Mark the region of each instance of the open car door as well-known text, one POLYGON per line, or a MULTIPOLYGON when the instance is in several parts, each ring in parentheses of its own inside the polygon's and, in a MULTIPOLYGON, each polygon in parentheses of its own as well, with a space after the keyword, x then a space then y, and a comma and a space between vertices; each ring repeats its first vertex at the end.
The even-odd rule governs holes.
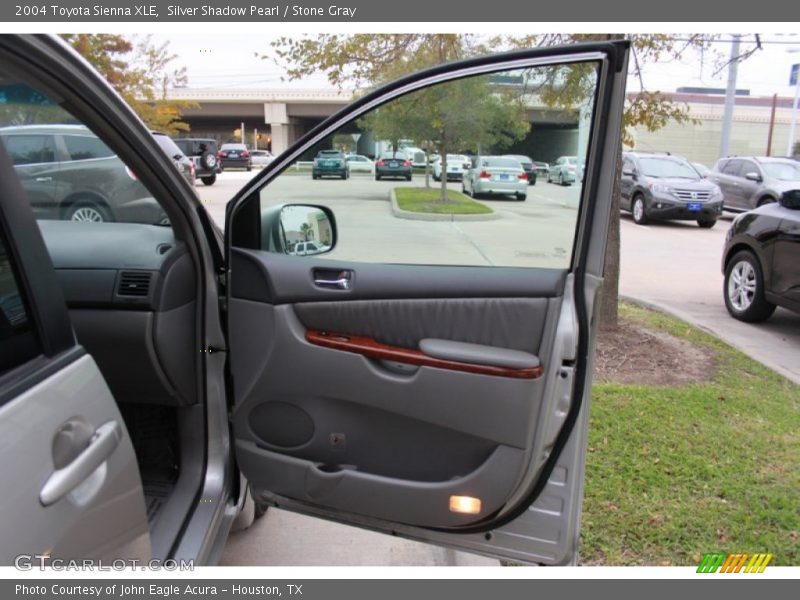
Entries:
MULTIPOLYGON (((362 98, 309 132, 275 161, 229 204, 226 219, 228 349, 234 394, 232 416, 237 463, 257 495, 290 510, 505 559, 544 564, 570 564, 577 560, 597 300, 602 278, 625 87, 628 46, 624 41, 525 51, 448 64, 397 81, 362 98), (411 170, 412 159, 401 150, 424 145, 441 155, 472 153, 465 180, 425 187, 425 172, 411 170), (333 149, 373 155, 381 172, 326 178, 324 158, 318 161, 322 179, 303 169, 319 150, 333 149), (574 156, 572 185, 530 184, 511 152, 542 160, 574 156)), ((289 113, 281 133, 302 128, 303 122, 289 113)))

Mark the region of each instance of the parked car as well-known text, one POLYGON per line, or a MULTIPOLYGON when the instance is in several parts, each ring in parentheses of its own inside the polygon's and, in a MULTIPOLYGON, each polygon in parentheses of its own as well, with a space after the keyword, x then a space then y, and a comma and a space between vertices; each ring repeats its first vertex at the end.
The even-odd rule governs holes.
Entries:
POLYGON ((254 150, 250 152, 251 158, 251 162, 252 166, 259 168, 263 168, 272 162, 275 158, 272 153, 266 150, 254 150))
POLYGON ((732 211, 747 211, 767 203, 776 202, 782 193, 800 187, 800 162, 786 158, 752 157, 732 157, 720 159, 709 174, 708 179, 719 185, 724 196, 724 209, 732 211))
POLYGON ((548 183, 556 182, 561 185, 569 185, 580 180, 582 176, 579 171, 582 171, 579 164, 577 156, 561 156, 555 162, 549 166, 547 178, 548 183))
POLYGON ((305 241, 296 243, 290 252, 291 255, 301 256, 321 254, 327 252, 331 249, 329 246, 313 241, 305 241))
POLYGON ((528 178, 519 161, 515 159, 501 156, 478 156, 474 160, 470 168, 463 178, 462 187, 462 192, 475 197, 482 195, 511 195, 521 202, 527 199, 528 178))
POLYGON ((620 189, 621 196, 620 209, 631 212, 635 223, 642 225, 652 220, 694 220, 701 228, 712 228, 721 214, 723 206, 722 193, 716 184, 702 178, 695 168, 683 157, 672 155, 641 152, 624 152, 620 189))
POLYGON ((374 161, 364 155, 354 154, 347 154, 346 157, 348 166, 350 173, 357 172, 365 172, 373 174, 375 170, 375 165, 374 161))
POLYGON ((538 168, 530 157, 523 155, 505 155, 508 157, 519 161, 528 178, 529 185, 535 185, 537 180, 538 172, 538 168))
POLYGON ((217 157, 218 151, 218 146, 216 140, 209 138, 198 138, 188 137, 174 139, 175 143, 187 157, 193 161, 195 169, 195 177, 200 179, 207 186, 213 185, 216 181, 218 173, 222 170, 217 157))
POLYGON ((412 162, 403 150, 395 151, 383 152, 375 163, 375 180, 377 181, 383 178, 402 178, 411 181, 413 175, 412 162))
POLYGON ((195 169, 194 162, 187 157, 175 143, 174 140, 164 133, 153 131, 152 134, 164 152, 169 156, 176 168, 184 177, 190 185, 194 186, 195 182, 195 169))
POLYGON ((349 176, 349 171, 347 161, 344 153, 338 150, 320 150, 314 159, 312 167, 312 179, 316 179, 324 177, 338 177, 346 180, 349 176))
POLYGON ((9 155, 36 217, 40 219, 60 219, 91 222, 120 221, 155 224, 160 223, 166 218, 165 213, 133 173, 114 153, 107 145, 83 125, 26 125, 0 127, 0 137, 9 155))
MULTIPOLYGON (((250 527, 260 506, 278 505, 288 510, 428 543, 525 563, 576 564, 582 506, 593 500, 583 493, 597 303, 590 301, 602 276, 613 184, 609 177, 592 179, 592 210, 576 210, 547 236, 539 236, 531 218, 530 253, 549 253, 544 262, 510 268, 489 266, 468 250, 465 263, 440 264, 442 244, 425 244, 450 224, 402 221, 384 226, 388 210, 342 211, 348 244, 363 254, 345 261, 337 257, 337 222, 329 206, 281 203, 280 173, 320 144, 319 129, 302 136, 283 153, 286 162, 270 164, 228 203, 225 236, 160 148, 147 127, 101 75, 58 36, 0 35, 0 126, 20 116, 84 124, 4 128, 0 136, 0 430, 5 460, 0 461, 0 565, 61 561, 61 568, 85 558, 146 566, 151 558, 206 564, 220 556, 231 531, 250 527), (169 216, 169 226, 152 226, 153 219, 91 224, 37 219, 24 199, 58 182, 82 191, 72 205, 103 207, 87 186, 118 196, 107 200, 109 213, 121 215, 130 198, 155 203, 169 216), (288 255, 300 235, 329 241, 329 259, 288 255), (364 256, 389 234, 392 260, 364 256), (551 262, 554 239, 566 256, 551 262), (80 181, 62 180, 59 171, 72 170, 80 181)), ((326 121, 327 142, 353 131, 373 107, 389 107, 411 89, 449 98, 446 86, 488 73, 527 70, 525 81, 581 60, 587 85, 603 102, 589 100, 590 160, 600 174, 613 170, 622 127, 628 41, 606 41, 523 51, 444 64, 370 92, 326 121)), ((501 160, 500 173, 525 174, 511 158, 501 160)), ((286 175, 316 202, 313 183, 286 175)), ((275 542, 256 527, 248 533, 264 546, 275 542)))
POLYGON ((726 307, 730 315, 739 320, 750 322, 757 322, 769 319, 777 305, 800 313, 800 188, 782 193, 776 203, 768 203, 736 217, 727 233, 723 254, 722 269, 724 276, 723 294, 726 307))
POLYGON ((218 159, 221 169, 232 168, 243 168, 248 171, 252 171, 252 161, 250 151, 244 143, 224 143, 220 148, 218 155, 218 159))
MULTIPOLYGON (((470 165, 470 160, 466 155, 451 154, 447 154, 447 180, 462 181, 464 172, 468 170, 470 165)), ((442 175, 442 168, 441 157, 440 157, 433 163, 431 168, 433 177, 435 181, 441 181, 442 175)))
POLYGON ((537 175, 537 179, 541 177, 547 178, 549 174, 549 170, 550 166, 547 162, 533 160, 534 164, 536 168, 537 175))
POLYGON ((423 149, 411 146, 403 146, 399 149, 403 151, 411 162, 413 167, 420 168, 425 168, 426 166, 427 154, 423 149))

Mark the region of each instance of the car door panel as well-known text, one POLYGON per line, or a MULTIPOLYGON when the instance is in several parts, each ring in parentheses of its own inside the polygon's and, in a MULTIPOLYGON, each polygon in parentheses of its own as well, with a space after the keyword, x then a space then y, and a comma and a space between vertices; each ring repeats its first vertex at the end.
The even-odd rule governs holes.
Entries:
MULTIPOLYGON (((602 272, 624 86, 626 44, 580 48, 602 64, 589 158, 582 191, 589 200, 579 222, 572 269, 371 264, 353 261, 284 256, 237 243, 237 213, 259 187, 245 188, 228 208, 229 261, 228 332, 234 399, 232 417, 238 464, 257 494, 281 506, 427 541, 530 562, 563 563, 573 561, 579 522, 593 336, 592 312, 602 272), (425 362, 424 357, 501 369, 538 367, 534 376, 516 377, 488 371, 477 372, 425 362), (320 271, 347 279, 347 289, 330 289, 318 285, 320 271)), ((427 75, 432 82, 514 64, 544 64, 560 53, 555 51, 519 54, 510 59, 483 59, 455 67, 442 67, 427 75)), ((268 167, 263 182, 349 118, 377 99, 367 96, 346 114, 319 128, 268 167)), ((423 77, 397 83, 380 101, 426 82, 423 77)))

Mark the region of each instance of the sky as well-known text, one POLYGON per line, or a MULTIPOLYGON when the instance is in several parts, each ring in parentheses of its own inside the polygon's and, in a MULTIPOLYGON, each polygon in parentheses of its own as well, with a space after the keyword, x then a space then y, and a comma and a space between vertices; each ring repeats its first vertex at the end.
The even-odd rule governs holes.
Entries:
MULTIPOLYGON (((284 87, 323 88, 328 86, 326 78, 320 75, 301 81, 290 83, 282 80, 283 70, 270 58, 263 60, 260 55, 272 55, 270 42, 277 37, 249 32, 244 35, 215 33, 212 37, 206 33, 190 34, 153 34, 153 41, 160 42, 168 41, 170 50, 179 56, 175 64, 187 66, 190 88, 279 88, 284 87)), ((762 48, 739 64, 737 88, 749 89, 752 95, 770 96, 775 93, 781 96, 793 96, 795 89, 788 84, 791 64, 800 63, 800 34, 775 32, 760 35, 762 48)), ((643 67, 643 81, 647 90, 669 92, 680 86, 698 86, 724 88, 727 81, 727 68, 721 68, 714 56, 691 52, 681 60, 648 64, 643 67)), ((723 35, 725 39, 713 45, 719 56, 729 57, 731 47, 728 35, 723 35)), ((741 45, 741 53, 754 47, 755 34, 746 34, 741 45)), ((629 77, 629 87, 633 90, 638 89, 638 81, 629 77)))

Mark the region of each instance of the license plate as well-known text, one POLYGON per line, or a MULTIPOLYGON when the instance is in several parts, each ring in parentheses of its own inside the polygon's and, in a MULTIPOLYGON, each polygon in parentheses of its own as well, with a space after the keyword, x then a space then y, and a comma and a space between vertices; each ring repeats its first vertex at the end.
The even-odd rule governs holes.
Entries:
POLYGON ((500 180, 506 180, 510 179, 510 176, 507 174, 500 174, 499 177, 500 180))
POLYGON ((322 161, 322 166, 326 167, 330 167, 334 165, 333 164, 332 161, 322 161))
POLYGON ((229 152, 228 157, 231 158, 236 158, 238 157, 238 153, 236 152, 229 152))
POLYGON ((389 162, 389 166, 393 168, 395 168, 399 166, 399 163, 394 161, 390 161, 392 162, 389 162))
POLYGON ((701 211, 703 207, 703 203, 698 203, 694 202, 692 203, 688 203, 687 207, 689 211, 696 212, 701 211))

